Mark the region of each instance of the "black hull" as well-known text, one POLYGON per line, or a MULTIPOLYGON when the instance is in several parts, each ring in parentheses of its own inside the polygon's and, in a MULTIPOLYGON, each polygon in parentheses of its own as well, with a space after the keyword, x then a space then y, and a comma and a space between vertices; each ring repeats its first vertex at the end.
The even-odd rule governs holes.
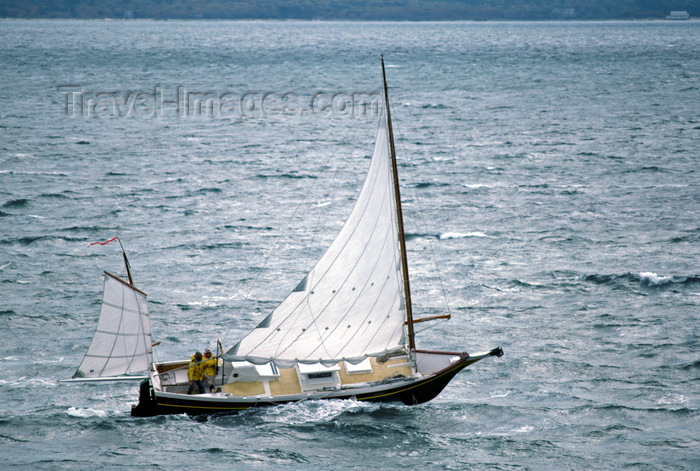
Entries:
MULTIPOLYGON (((256 402, 231 400, 224 403, 220 401, 193 400, 191 396, 157 398, 149 380, 141 382, 139 402, 137 406, 132 406, 131 416, 146 417, 159 415, 187 413, 192 415, 222 413, 233 413, 255 407, 268 407, 293 402, 298 402, 298 399, 273 401, 260 400, 256 402)), ((408 384, 403 384, 394 388, 360 394, 349 391, 344 395, 336 395, 325 399, 354 399, 360 401, 383 402, 398 402, 407 405, 415 405, 427 402, 435 398, 460 371, 471 364, 482 358, 471 358, 466 354, 462 359, 445 369, 433 375, 408 384)), ((498 348, 489 353, 494 356, 502 356, 502 351, 498 348)))

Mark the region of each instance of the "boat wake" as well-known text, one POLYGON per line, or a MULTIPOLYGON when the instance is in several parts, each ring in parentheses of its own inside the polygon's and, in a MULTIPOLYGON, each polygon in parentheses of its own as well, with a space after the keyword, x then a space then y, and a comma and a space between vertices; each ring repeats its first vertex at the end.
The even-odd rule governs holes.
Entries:
POLYGON ((81 408, 71 407, 65 411, 67 415, 74 417, 83 418, 97 417, 102 418, 108 417, 110 415, 107 411, 90 408, 81 408))
MULTIPOLYGON (((329 423, 349 413, 361 412, 365 412, 377 409, 381 406, 377 404, 363 403, 352 400, 320 400, 316 401, 301 401, 296 403, 278 406, 264 411, 264 418, 266 422, 272 422, 290 425, 301 425, 321 423, 329 423)), ((250 413, 260 413, 253 410, 250 413)))

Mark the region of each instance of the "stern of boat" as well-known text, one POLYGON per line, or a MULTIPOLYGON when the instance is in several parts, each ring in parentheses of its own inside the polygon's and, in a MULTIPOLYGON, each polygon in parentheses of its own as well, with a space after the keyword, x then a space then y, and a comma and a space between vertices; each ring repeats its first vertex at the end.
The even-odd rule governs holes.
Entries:
POLYGON ((137 405, 132 405, 131 415, 135 417, 151 417, 159 414, 157 410, 157 403, 154 391, 150 379, 141 381, 139 389, 139 401, 137 405))
POLYGON ((160 390, 162 388, 161 381, 161 377, 158 373, 158 365, 152 363, 149 373, 150 378, 142 381, 139 388, 139 400, 138 404, 132 406, 131 415, 137 417, 149 417, 161 414, 163 413, 159 410, 155 391, 156 389, 160 390))

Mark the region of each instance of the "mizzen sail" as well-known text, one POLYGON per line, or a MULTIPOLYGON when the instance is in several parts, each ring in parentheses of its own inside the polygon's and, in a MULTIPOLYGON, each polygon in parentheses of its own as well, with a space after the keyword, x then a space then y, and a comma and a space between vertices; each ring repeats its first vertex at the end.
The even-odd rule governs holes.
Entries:
POLYGON ((105 272, 105 278, 102 307, 96 331, 88 351, 73 378, 96 378, 120 376, 148 370, 152 360, 152 349, 150 325, 145 294, 130 284, 113 275, 105 272))
POLYGON ((372 159, 365 182, 353 209, 344 226, 327 251, 291 294, 257 327, 226 353, 226 359, 256 363, 274 362, 278 367, 288 367, 298 363, 316 363, 333 364, 342 360, 357 364, 369 356, 377 356, 401 350, 407 346, 404 325, 406 320, 395 202, 386 122, 379 125, 372 159))

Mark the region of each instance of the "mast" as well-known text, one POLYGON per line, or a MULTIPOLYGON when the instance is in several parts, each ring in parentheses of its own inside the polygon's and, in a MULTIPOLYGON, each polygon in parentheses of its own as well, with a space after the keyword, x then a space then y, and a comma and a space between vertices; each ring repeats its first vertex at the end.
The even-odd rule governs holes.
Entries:
POLYGON ((129 262, 125 251, 120 239, 117 238, 118 241, 122 250, 123 257, 126 269, 129 282, 132 286, 134 285, 129 262))
POLYGON ((415 350, 415 337, 410 288, 408 265, 406 250, 404 227, 396 156, 387 85, 384 61, 383 56, 381 57, 384 93, 384 100, 387 117, 387 126, 390 148, 393 182, 396 208, 398 232, 398 237, 400 246, 401 262, 403 281, 406 315, 406 321, 408 333, 408 339, 409 355, 415 350))

